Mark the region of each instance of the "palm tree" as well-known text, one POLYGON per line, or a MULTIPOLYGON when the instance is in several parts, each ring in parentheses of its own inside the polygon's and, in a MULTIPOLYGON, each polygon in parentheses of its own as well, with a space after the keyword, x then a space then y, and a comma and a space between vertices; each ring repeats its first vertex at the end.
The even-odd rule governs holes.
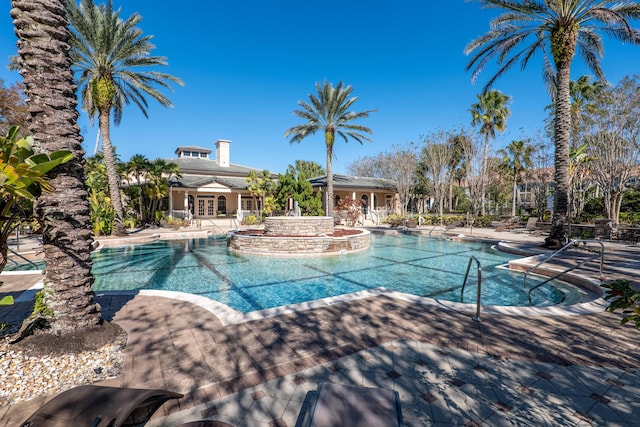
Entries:
POLYGON ((480 125, 480 132, 485 138, 484 150, 482 167, 481 188, 481 214, 485 216, 485 198, 487 179, 487 168, 489 140, 495 138, 496 131, 503 132, 506 128, 506 119, 510 116, 510 111, 507 105, 509 97, 496 89, 477 95, 478 102, 473 104, 470 110, 472 117, 472 126, 480 125))
POLYGON ((169 195, 169 182, 172 177, 181 178, 179 166, 175 163, 167 161, 163 159, 157 159, 149 163, 147 172, 148 180, 146 189, 151 201, 151 205, 149 213, 149 221, 155 221, 155 214, 160 204, 160 201, 169 195))
POLYGON ((613 2, 598 0, 558 0, 552 1, 530 0, 479 0, 485 7, 498 8, 506 11, 491 22, 489 31, 468 44, 465 50, 467 54, 475 51, 466 68, 473 69, 472 82, 476 79, 486 64, 495 59, 499 68, 485 86, 485 90, 517 62, 523 69, 536 52, 541 52, 543 60, 543 73, 555 105, 554 135, 555 149, 555 177, 556 187, 551 232, 545 244, 550 247, 556 247, 566 241, 565 225, 567 218, 569 182, 569 145, 571 134, 570 70, 575 55, 579 54, 598 79, 604 81, 604 76, 600 66, 600 58, 603 53, 602 32, 608 36, 626 42, 640 44, 640 32, 631 27, 629 20, 640 17, 640 3, 631 1, 613 2))
POLYGON ((513 179, 511 216, 515 217, 516 211, 517 185, 522 172, 533 166, 532 157, 535 148, 526 140, 514 140, 505 148, 498 151, 498 154, 502 156, 500 167, 511 172, 513 179))
POLYGON ((296 160, 295 165, 295 169, 298 173, 303 172, 307 178, 312 178, 321 176, 325 174, 324 168, 319 164, 313 161, 296 160))
POLYGON ((464 167, 465 157, 465 153, 468 152, 468 148, 471 143, 469 136, 462 131, 460 132, 454 133, 449 136, 448 141, 452 151, 449 166, 449 198, 448 202, 450 211, 454 210, 453 199, 453 185, 457 173, 459 176, 459 170, 464 167))
POLYGON ((42 194, 37 200, 37 213, 43 222, 43 246, 45 258, 44 303, 53 313, 50 323, 53 332, 62 334, 81 329, 97 327, 102 321, 99 305, 94 302, 94 294, 91 288, 93 277, 91 273, 92 230, 90 220, 90 209, 84 182, 82 139, 77 121, 75 89, 69 52, 69 36, 63 0, 11 0, 11 13, 18 41, 20 67, 30 112, 29 129, 36 143, 47 152, 67 150, 73 154, 73 159, 49 172, 50 183, 56 191, 42 194))
POLYGON ((326 215, 331 216, 333 212, 333 180, 332 165, 333 151, 336 133, 347 142, 349 137, 360 143, 371 140, 364 133, 374 133, 369 128, 352 122, 359 119, 368 117, 373 110, 368 110, 361 112, 348 111, 359 97, 349 97, 353 89, 350 85, 346 86, 340 81, 336 87, 326 81, 321 84, 316 82, 317 97, 309 93, 310 103, 298 100, 298 105, 303 108, 292 113, 308 122, 290 128, 285 132, 284 137, 291 137, 290 143, 299 142, 320 130, 324 131, 326 150, 327 192, 326 199, 326 215))
POLYGON ((264 212, 265 204, 265 197, 271 195, 274 189, 274 185, 271 174, 268 170, 264 170, 260 173, 254 170, 249 172, 247 179, 247 189, 251 194, 253 196, 258 198, 258 202, 260 206, 260 213, 264 212))
POLYGON ((138 216, 139 221, 143 221, 143 200, 142 179, 149 169, 150 164, 148 159, 143 155, 137 154, 132 156, 128 163, 126 164, 127 176, 132 175, 136 180, 138 196, 138 205, 139 209, 138 216))
MULTIPOLYGON (((606 86, 606 84, 600 81, 591 82, 592 77, 588 75, 583 75, 575 81, 571 80, 569 88, 571 107, 571 134, 570 147, 577 150, 579 143, 579 134, 585 123, 585 114, 593 111, 595 107, 594 101, 606 86)), ((546 128, 551 134, 555 121, 555 103, 552 103, 544 108, 550 112, 546 128)))
POLYGON ((97 5, 91 0, 82 0, 79 6, 72 0, 66 0, 69 18, 73 31, 71 41, 73 49, 74 68, 77 72, 83 109, 87 112, 91 121, 97 114, 99 123, 105 162, 107 169, 111 201, 116 212, 116 225, 114 229, 115 234, 123 232, 123 208, 119 190, 119 180, 116 167, 115 151, 110 138, 110 124, 112 111, 114 124, 118 125, 121 121, 124 105, 132 102, 137 105, 146 118, 148 105, 145 95, 152 97, 164 107, 172 107, 170 100, 155 88, 159 86, 171 90, 170 82, 183 85, 179 79, 168 74, 148 70, 149 67, 167 66, 166 57, 151 56, 150 53, 154 46, 151 42, 151 36, 143 36, 142 31, 136 27, 141 20, 141 16, 136 13, 124 21, 119 17, 120 10, 114 11, 111 0, 102 5, 97 5))
POLYGON ((593 102, 606 85, 600 81, 592 82, 590 75, 583 75, 576 81, 570 81, 570 85, 569 89, 571 102, 571 148, 577 151, 579 144, 578 137, 581 126, 584 120, 584 113, 592 111, 595 107, 593 102))

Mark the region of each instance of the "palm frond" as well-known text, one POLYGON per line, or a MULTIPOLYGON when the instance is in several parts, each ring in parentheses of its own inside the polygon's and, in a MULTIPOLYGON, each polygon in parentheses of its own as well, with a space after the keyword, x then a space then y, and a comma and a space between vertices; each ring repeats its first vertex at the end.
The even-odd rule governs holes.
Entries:
POLYGON ((170 100, 157 89, 160 88, 172 90, 172 84, 184 85, 180 79, 171 75, 151 70, 152 67, 167 66, 167 58, 149 54, 155 47, 151 42, 153 36, 145 35, 138 26, 142 18, 137 12, 125 19, 120 18, 120 9, 114 10, 111 1, 98 5, 92 0, 80 0, 79 6, 74 0, 66 0, 68 16, 71 26, 72 53, 74 60, 73 68, 76 72, 83 108, 88 113, 90 120, 99 112, 92 91, 92 82, 105 78, 113 82, 115 90, 114 98, 110 101, 114 114, 114 123, 119 124, 123 113, 122 106, 134 103, 147 116, 148 104, 146 98, 151 97, 165 107, 173 106, 170 100))

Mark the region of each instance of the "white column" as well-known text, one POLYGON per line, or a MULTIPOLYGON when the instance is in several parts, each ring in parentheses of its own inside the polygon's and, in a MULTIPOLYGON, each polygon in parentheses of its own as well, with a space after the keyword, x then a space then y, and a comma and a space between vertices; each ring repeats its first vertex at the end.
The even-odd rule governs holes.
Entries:
POLYGON ((183 218, 188 218, 189 216, 189 208, 188 195, 188 191, 185 191, 184 198, 184 202, 183 200, 184 206, 184 214, 183 218))
POLYGON ((173 218, 173 195, 172 193, 173 187, 170 186, 169 189, 169 217, 172 218, 173 218))

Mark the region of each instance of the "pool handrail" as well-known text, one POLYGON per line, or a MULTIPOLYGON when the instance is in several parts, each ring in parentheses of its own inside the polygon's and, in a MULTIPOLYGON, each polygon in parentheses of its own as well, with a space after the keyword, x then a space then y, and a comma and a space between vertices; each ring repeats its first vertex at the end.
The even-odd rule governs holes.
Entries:
POLYGON ((482 267, 480 261, 476 257, 472 255, 469 260, 463 283, 461 290, 461 302, 463 302, 464 291, 469 274, 470 268, 473 260, 475 260, 477 267, 477 293, 476 312, 476 316, 472 317, 475 321, 481 321, 480 315, 481 307, 481 295, 482 273, 482 267))
POLYGON ((23 260, 27 263, 31 265, 36 267, 37 268, 41 268, 37 264, 27 258, 23 256, 19 253, 15 251, 10 248, 7 248, 9 252, 10 252, 19 258, 23 260))
POLYGON ((564 270, 550 277, 528 290, 528 300, 531 304, 531 292, 536 289, 557 278, 584 265, 588 262, 600 257, 600 269, 599 267, 600 277, 603 277, 604 252, 605 248, 604 243, 598 240, 588 239, 577 239, 575 240, 571 240, 566 244, 548 257, 543 259, 534 266, 528 269, 524 274, 523 286, 526 288, 527 278, 529 273, 534 271, 542 265, 570 247, 576 246, 581 243, 585 244, 585 249, 587 243, 597 243, 601 245, 601 249, 600 252, 593 255, 573 266, 571 266, 564 270))

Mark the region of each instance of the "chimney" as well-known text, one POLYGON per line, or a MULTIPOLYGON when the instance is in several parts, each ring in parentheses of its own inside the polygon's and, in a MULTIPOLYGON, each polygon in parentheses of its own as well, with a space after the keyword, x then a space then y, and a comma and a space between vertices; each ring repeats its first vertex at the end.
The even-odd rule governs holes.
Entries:
POLYGON ((224 167, 229 167, 230 147, 231 140, 226 140, 220 139, 215 142, 216 150, 216 162, 219 166, 224 167))

